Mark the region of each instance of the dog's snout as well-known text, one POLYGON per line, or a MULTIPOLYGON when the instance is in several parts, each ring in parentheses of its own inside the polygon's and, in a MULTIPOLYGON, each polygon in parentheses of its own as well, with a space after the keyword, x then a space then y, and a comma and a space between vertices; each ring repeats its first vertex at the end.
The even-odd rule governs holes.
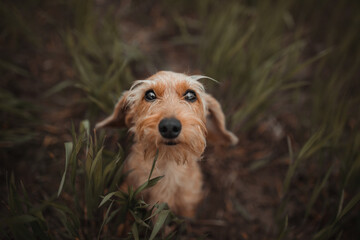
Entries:
POLYGON ((158 127, 159 127, 159 131, 161 135, 165 138, 169 139, 173 139, 177 137, 180 134, 182 126, 180 121, 178 119, 174 118, 166 118, 161 120, 158 127))

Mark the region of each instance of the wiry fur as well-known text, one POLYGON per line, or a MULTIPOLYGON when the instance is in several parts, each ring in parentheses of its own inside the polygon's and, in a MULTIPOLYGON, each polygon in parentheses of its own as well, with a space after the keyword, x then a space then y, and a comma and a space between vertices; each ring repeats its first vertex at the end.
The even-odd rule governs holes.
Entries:
POLYGON ((161 71, 145 80, 136 81, 129 90, 124 93, 116 105, 113 114, 103 121, 97 124, 96 128, 109 126, 116 127, 128 127, 130 132, 134 134, 134 144, 125 164, 125 171, 132 170, 127 178, 126 183, 136 188, 147 180, 157 149, 159 153, 157 162, 152 177, 165 176, 155 186, 144 192, 143 197, 151 204, 158 202, 167 202, 170 208, 177 214, 188 217, 194 216, 196 206, 202 198, 202 175, 198 163, 205 149, 207 137, 216 144, 232 145, 237 143, 237 137, 225 129, 225 117, 218 102, 212 97, 206 93, 203 85, 197 80, 202 76, 187 76, 183 74, 161 71), (178 144, 171 146, 165 144, 167 140, 162 137, 158 130, 159 122, 165 118, 176 118, 181 122, 182 128, 180 135, 174 141, 178 144), (196 92, 197 98, 196 102, 187 102, 183 96, 185 92, 190 89, 196 92), (157 96, 156 100, 148 103, 144 98, 145 92, 150 89, 154 90, 157 96))

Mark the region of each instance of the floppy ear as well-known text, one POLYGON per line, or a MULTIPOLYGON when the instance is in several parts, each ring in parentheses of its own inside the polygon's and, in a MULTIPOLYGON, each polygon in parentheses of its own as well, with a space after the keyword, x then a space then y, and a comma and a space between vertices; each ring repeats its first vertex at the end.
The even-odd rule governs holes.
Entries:
POLYGON ((112 114, 108 117, 102 121, 96 124, 95 129, 97 129, 105 127, 114 127, 118 128, 127 127, 129 126, 131 120, 129 115, 128 112, 129 108, 127 104, 127 98, 130 92, 126 91, 125 91, 118 101, 114 108, 114 110, 112 114))
POLYGON ((205 98, 205 103, 207 107, 207 113, 206 122, 207 132, 208 130, 207 140, 211 143, 219 145, 236 145, 239 139, 231 132, 226 129, 225 122, 225 117, 220 105, 218 101, 210 95, 206 93, 205 98))

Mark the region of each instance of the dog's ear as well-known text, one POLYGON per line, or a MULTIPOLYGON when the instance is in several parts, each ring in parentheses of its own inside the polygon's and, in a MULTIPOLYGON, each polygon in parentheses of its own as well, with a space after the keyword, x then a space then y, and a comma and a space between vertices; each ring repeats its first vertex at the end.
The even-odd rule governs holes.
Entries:
POLYGON ((125 91, 120 98, 114 108, 114 110, 112 114, 102 121, 96 124, 95 129, 97 129, 107 127, 117 127, 115 128, 129 127, 130 122, 131 118, 128 113, 129 112, 129 108, 127 104, 127 98, 130 92, 126 91, 125 91))
POLYGON ((205 103, 207 107, 206 125, 207 129, 207 140, 211 143, 217 145, 236 145, 239 139, 231 132, 226 129, 225 122, 225 117, 220 105, 218 101, 210 95, 206 93, 205 98, 205 103))

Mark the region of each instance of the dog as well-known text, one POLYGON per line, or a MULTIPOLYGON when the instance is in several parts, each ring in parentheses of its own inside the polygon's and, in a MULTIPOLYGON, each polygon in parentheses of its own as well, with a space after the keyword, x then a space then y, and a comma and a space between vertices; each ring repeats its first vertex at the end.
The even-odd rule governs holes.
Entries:
POLYGON ((203 183, 202 174, 198 163, 201 159, 208 141, 218 145, 236 145, 239 139, 225 127, 225 117, 220 105, 217 100, 205 92, 204 86, 198 80, 207 77, 198 75, 190 76, 184 74, 167 71, 160 71, 147 79, 135 81, 129 90, 124 92, 115 106, 113 113, 104 120, 97 124, 95 128, 112 127, 127 127, 135 139, 130 153, 125 162, 124 171, 131 171, 127 177, 126 184, 135 188, 147 181, 156 154, 158 154, 156 165, 153 171, 153 176, 164 176, 156 185, 144 191, 142 196, 148 203, 152 205, 158 202, 166 202, 171 210, 176 214, 188 218, 193 218, 197 206, 203 197, 202 187, 203 183))

